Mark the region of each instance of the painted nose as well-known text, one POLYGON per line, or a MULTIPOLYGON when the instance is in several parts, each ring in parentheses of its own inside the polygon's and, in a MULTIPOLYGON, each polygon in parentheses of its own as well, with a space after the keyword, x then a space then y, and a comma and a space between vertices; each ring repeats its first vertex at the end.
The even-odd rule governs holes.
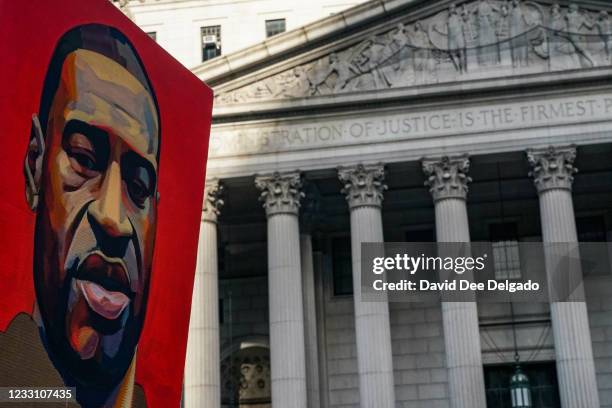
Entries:
POLYGON ((118 163, 113 161, 108 168, 107 173, 104 179, 99 198, 89 208, 90 214, 102 230, 110 237, 116 238, 132 236, 133 232, 132 226, 125 213, 122 197, 122 183, 120 167, 118 163))

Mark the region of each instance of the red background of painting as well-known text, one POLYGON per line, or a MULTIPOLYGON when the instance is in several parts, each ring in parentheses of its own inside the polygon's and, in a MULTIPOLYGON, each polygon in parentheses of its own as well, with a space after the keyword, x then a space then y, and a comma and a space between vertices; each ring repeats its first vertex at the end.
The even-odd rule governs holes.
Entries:
POLYGON ((0 225, 0 330, 5 330, 13 317, 20 312, 32 313, 34 298, 32 275, 32 252, 34 215, 26 205, 22 168, 31 125, 31 115, 38 111, 42 87, 48 63, 59 38, 73 26, 90 23, 100 23, 115 27, 130 39, 142 59, 157 96, 162 124, 162 145, 159 182, 161 195, 154 262, 149 303, 144 330, 139 344, 135 380, 144 387, 149 407, 178 407, 180 400, 197 244, 212 106, 212 91, 162 49, 107 0, 40 0, 32 1, 0 0, 0 42, 1 46, 0 81, 0 225))

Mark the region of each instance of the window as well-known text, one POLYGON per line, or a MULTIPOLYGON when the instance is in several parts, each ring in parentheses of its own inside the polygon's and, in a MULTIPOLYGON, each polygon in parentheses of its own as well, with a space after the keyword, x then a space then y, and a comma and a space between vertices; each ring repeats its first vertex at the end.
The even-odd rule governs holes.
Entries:
POLYGON ((495 279, 499 280, 512 279, 521 279, 521 269, 517 227, 516 223, 496 223, 489 225, 489 236, 492 243, 492 248, 495 272, 495 279))
POLYGON ((609 259, 609 251, 607 243, 606 221, 604 215, 597 215, 595 216, 585 216, 576 218, 576 225, 578 237, 578 241, 581 243, 580 248, 581 265, 584 276, 602 276, 609 275, 611 271, 609 259))
POLYGON ((146 34, 152 39, 155 41, 156 41, 156 32, 147 32, 146 34))
POLYGON ((336 237, 332 241, 333 293, 334 296, 353 295, 352 263, 351 252, 351 246, 350 237, 336 237))
POLYGON ((266 20, 265 24, 266 26, 266 37, 270 37, 284 32, 286 31, 286 20, 284 19, 275 19, 271 20, 266 20))
POLYGON ((409 245, 410 251, 414 251, 414 253, 421 254, 427 257, 431 256, 435 257, 438 255, 437 251, 437 247, 434 243, 436 242, 435 232, 433 228, 428 227, 424 228, 422 227, 418 229, 410 229, 405 232, 405 242, 410 243, 409 245))
MULTIPOLYGON (((521 367, 529 379, 533 404, 533 408, 561 408, 560 402, 555 364, 554 362, 547 362, 543 363, 523 364, 521 367)), ((509 386, 511 377, 515 369, 515 364, 487 366, 484 367, 487 407, 494 408, 511 408, 510 390, 509 386)))
POLYGON ((578 236, 579 242, 606 242, 606 226, 604 216, 587 216, 585 217, 578 217, 576 220, 578 236))
POLYGON ((221 55, 221 26, 217 25, 218 26, 207 26, 201 28, 202 61, 204 62, 221 55))
POLYGON ((430 228, 426 228, 424 229, 411 230, 406 232, 405 237, 406 242, 414 242, 418 243, 420 242, 427 243, 431 243, 436 242, 434 229, 430 228))

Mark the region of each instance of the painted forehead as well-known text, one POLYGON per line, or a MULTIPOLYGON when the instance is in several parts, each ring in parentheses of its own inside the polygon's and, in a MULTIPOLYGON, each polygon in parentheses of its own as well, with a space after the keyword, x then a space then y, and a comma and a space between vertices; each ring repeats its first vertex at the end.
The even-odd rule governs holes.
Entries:
POLYGON ((120 130, 118 136, 122 137, 142 154, 148 156, 156 156, 159 148, 159 130, 157 113, 153 98, 147 89, 130 73, 123 67, 111 59, 92 51, 80 49, 68 55, 64 63, 62 74, 62 78, 68 91, 73 98, 68 108, 79 111, 86 115, 90 115, 95 122, 101 119, 101 123, 90 123, 94 125, 116 127, 120 130))

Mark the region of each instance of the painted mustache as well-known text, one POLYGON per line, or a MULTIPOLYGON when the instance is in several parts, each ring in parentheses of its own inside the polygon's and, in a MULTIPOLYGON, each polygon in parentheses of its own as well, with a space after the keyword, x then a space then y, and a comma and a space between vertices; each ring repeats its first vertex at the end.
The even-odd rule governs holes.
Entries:
POLYGON ((112 292, 120 292, 131 298, 133 294, 141 290, 140 265, 138 258, 139 251, 137 239, 124 239, 120 241, 115 238, 103 236, 97 236, 87 214, 87 207, 85 207, 76 227, 64 263, 64 270, 69 271, 74 271, 73 278, 91 281, 112 292))

